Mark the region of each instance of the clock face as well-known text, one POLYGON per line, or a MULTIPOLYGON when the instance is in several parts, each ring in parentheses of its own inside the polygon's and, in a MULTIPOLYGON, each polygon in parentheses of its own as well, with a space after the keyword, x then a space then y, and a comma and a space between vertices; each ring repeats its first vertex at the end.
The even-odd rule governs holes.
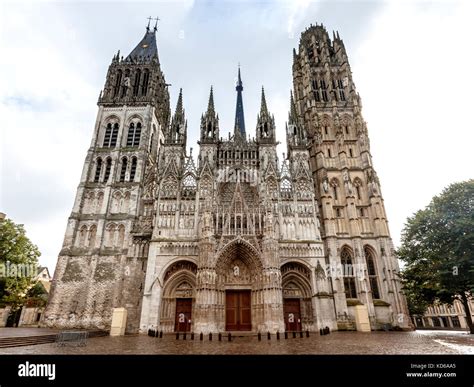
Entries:
POLYGON ((144 44, 143 43, 142 48, 147 48, 148 46, 148 44, 144 44))

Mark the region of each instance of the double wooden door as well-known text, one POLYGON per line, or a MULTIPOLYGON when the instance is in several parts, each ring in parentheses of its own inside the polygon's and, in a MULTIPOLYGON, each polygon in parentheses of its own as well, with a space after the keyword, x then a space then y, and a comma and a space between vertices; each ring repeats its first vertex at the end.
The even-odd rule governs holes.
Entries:
POLYGON ((190 331, 191 327, 192 300, 191 298, 176 298, 176 307, 175 328, 175 332, 186 332, 190 331))
POLYGON ((251 320, 251 290, 235 291, 226 291, 226 331, 250 331, 252 327, 251 320))
POLYGON ((284 306, 283 304, 285 325, 286 331, 301 331, 301 318, 300 299, 289 299, 284 299, 284 306))

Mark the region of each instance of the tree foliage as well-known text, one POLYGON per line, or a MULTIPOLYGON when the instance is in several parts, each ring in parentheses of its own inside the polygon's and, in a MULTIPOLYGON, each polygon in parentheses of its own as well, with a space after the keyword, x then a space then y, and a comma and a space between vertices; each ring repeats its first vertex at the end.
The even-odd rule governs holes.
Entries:
MULTIPOLYGON (((423 314, 427 306, 437 300, 451 304, 456 297, 461 300, 466 311, 469 300, 474 293, 474 180, 467 181, 453 184, 446 188, 439 196, 435 196, 427 207, 417 212, 407 220, 402 235, 402 245, 398 251, 399 258, 407 264, 402 273, 402 278, 411 314, 423 314)), ((467 321, 473 334, 474 330, 468 309, 467 312, 467 321)))
POLYGON ((36 270, 40 253, 36 245, 33 244, 26 235, 23 225, 17 224, 8 219, 0 219, 0 303, 5 304, 10 304, 14 310, 19 307, 25 300, 26 293, 31 285, 31 277, 36 275, 36 270), (34 268, 34 270, 28 270, 28 268, 34 268))

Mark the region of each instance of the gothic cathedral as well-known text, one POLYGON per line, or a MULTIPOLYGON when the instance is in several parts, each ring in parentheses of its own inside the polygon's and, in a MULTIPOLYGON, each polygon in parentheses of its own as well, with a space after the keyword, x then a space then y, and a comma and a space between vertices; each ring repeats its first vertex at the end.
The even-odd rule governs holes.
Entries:
POLYGON ((186 148, 188 125, 185 114, 183 93, 180 89, 175 112, 171 116, 168 86, 161 70, 154 29, 148 27, 144 37, 128 56, 115 55, 108 70, 105 86, 98 100, 98 115, 53 280, 52 292, 44 321, 50 327, 110 329, 113 308, 126 308, 126 332, 144 332, 148 330, 208 332, 242 331, 263 332, 315 330, 328 326, 333 330, 355 329, 355 309, 364 305, 372 331, 387 324, 403 328, 409 325, 406 306, 397 274, 399 269, 389 232, 379 180, 372 164, 367 129, 361 114, 361 100, 355 89, 345 47, 338 33, 331 40, 323 25, 315 25, 302 32, 298 52, 293 51, 293 82, 286 133, 287 152, 280 164, 276 149, 275 121, 262 88, 260 109, 254 133, 246 131, 243 104, 243 84, 239 68, 236 88, 237 98, 233 133, 222 138, 211 86, 207 109, 201 118, 199 148, 196 161, 186 148))

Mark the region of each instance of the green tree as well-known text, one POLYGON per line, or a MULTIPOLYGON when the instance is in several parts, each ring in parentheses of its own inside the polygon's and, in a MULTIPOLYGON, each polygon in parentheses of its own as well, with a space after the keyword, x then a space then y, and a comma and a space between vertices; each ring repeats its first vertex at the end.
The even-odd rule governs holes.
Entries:
POLYGON ((427 306, 437 300, 448 303, 452 303, 454 299, 459 299, 463 304, 470 332, 474 335, 474 328, 469 307, 469 301, 474 294, 474 180, 467 181, 453 184, 446 188, 439 196, 435 196, 426 208, 417 212, 407 220, 402 235, 402 245, 398 251, 399 258, 404 261, 406 265, 401 275, 410 311, 414 314, 423 314, 427 306))
POLYGON ((26 298, 26 294, 31 284, 32 276, 36 276, 36 270, 40 253, 36 245, 33 244, 26 235, 23 225, 16 224, 9 219, 0 219, 0 303, 11 305, 13 310, 18 309, 24 302, 26 298))

